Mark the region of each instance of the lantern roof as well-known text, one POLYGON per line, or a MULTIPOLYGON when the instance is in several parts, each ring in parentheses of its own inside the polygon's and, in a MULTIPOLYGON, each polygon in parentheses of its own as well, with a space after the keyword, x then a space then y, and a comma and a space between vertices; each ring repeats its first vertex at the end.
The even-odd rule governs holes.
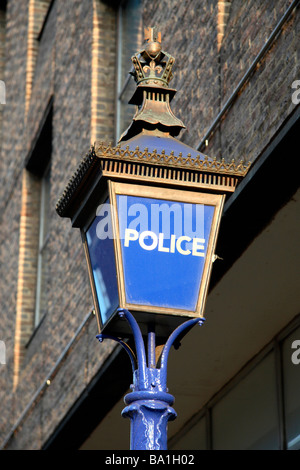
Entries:
POLYGON ((160 154, 180 156, 184 158, 186 157, 199 158, 205 159, 205 155, 201 153, 177 139, 171 136, 167 133, 148 131, 144 130, 127 141, 121 141, 119 147, 122 149, 126 149, 130 151, 135 151, 137 148, 142 149, 147 149, 148 153, 156 152, 160 154))
POLYGON ((57 213, 63 217, 70 217, 74 226, 77 213, 81 210, 95 189, 104 187, 106 181, 112 178, 154 185, 169 185, 205 191, 220 192, 227 194, 234 192, 237 185, 249 170, 250 162, 246 165, 242 162, 219 160, 207 156, 177 139, 178 134, 186 125, 172 113, 170 104, 177 90, 168 86, 172 78, 172 71, 175 59, 161 48, 161 35, 156 28, 147 28, 145 32, 145 46, 131 58, 133 65, 132 74, 137 85, 136 89, 129 103, 136 105, 136 111, 131 123, 121 136, 117 147, 97 141, 81 162, 66 187, 56 206, 57 213))

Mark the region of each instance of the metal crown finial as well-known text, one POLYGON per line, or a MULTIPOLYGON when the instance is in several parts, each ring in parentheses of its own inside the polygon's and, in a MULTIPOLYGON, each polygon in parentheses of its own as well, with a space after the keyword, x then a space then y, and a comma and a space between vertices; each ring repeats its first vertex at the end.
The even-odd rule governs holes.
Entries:
POLYGON ((170 107, 170 103, 177 90, 168 87, 172 77, 172 70, 175 60, 171 55, 162 50, 161 41, 161 34, 156 27, 149 27, 145 29, 145 43, 143 49, 138 52, 131 58, 134 68, 135 69, 131 72, 137 84, 136 89, 129 103, 137 106, 135 115, 130 125, 122 135, 119 141, 127 140, 140 133, 143 129, 154 132, 162 132, 167 133, 172 136, 178 135, 181 129, 185 128, 184 124, 173 114, 170 107))
POLYGON ((157 42, 161 43, 161 32, 158 32, 158 29, 155 25, 154 27, 150 27, 144 28, 144 35, 145 41, 157 42))
POLYGON ((175 61, 174 57, 162 50, 161 43, 161 34, 156 27, 149 27, 144 29, 145 35, 145 48, 138 52, 131 58, 134 68, 133 75, 137 84, 150 85, 158 87, 167 87, 172 78, 172 68, 175 61))

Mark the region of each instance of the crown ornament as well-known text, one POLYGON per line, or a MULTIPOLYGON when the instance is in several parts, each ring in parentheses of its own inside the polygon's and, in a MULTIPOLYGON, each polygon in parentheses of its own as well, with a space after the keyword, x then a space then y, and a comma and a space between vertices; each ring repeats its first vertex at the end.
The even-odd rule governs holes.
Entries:
POLYGON ((137 85, 136 89, 129 103, 137 106, 135 115, 129 127, 122 135, 119 142, 128 140, 144 130, 159 133, 164 133, 176 137, 185 126, 173 113, 170 107, 170 103, 177 91, 169 87, 169 83, 172 78, 172 70, 175 60, 171 55, 162 50, 161 41, 161 34, 156 27, 150 27, 145 29, 145 43, 144 48, 132 56, 133 70, 131 74, 134 78, 137 85))
POLYGON ((146 43, 144 49, 138 52, 131 58, 134 68, 134 72, 130 72, 134 77, 137 84, 138 85, 142 84, 147 85, 168 87, 173 75, 172 74, 172 70, 175 60, 171 55, 164 51, 162 51, 161 40, 161 33, 157 31, 157 27, 151 28, 145 28, 145 39, 146 43))

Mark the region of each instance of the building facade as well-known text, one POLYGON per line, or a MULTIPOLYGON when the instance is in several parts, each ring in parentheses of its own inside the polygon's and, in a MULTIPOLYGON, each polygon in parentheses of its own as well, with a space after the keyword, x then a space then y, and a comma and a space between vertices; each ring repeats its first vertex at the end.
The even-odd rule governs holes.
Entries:
POLYGON ((95 142, 103 141, 115 145, 132 118, 135 109, 127 103, 135 86, 130 75, 132 55, 142 47, 145 27, 157 25, 162 35, 162 47, 176 58, 172 87, 178 90, 171 107, 187 128, 179 136, 184 143, 218 160, 251 162, 250 171, 225 205, 205 313, 206 321, 204 327, 193 329, 170 358, 168 382, 178 416, 169 426, 169 449, 300 449, 300 384, 299 211, 300 197, 297 170, 300 88, 300 16, 299 1, 184 0, 123 0, 8 0, 0 2, 0 80, 5 86, 5 102, 0 100, 1 236, 0 259, 1 263, 0 382, 1 397, 0 448, 5 449, 129 449, 129 420, 122 419, 123 398, 132 381, 130 364, 124 351, 110 341, 99 344, 95 337, 98 332, 80 233, 55 213, 56 202, 81 160, 95 142))

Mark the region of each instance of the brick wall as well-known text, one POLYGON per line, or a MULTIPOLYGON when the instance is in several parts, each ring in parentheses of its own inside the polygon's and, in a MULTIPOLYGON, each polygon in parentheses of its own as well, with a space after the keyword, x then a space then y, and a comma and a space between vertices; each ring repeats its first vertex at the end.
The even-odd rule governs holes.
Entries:
POLYGON ((39 229, 40 203, 40 190, 41 182, 39 178, 24 169, 23 174, 21 199, 22 203, 20 215, 19 230, 18 280, 16 310, 15 338, 14 353, 14 391, 18 384, 20 372, 24 358, 26 354, 26 346, 33 332, 34 326, 35 297, 38 251, 39 229))
MULTIPOLYGON (((222 154, 226 160, 243 158, 247 161, 254 161, 270 141, 289 115, 294 111, 295 107, 291 99, 291 84, 299 75, 299 58, 298 54, 299 26, 300 12, 298 8, 283 28, 272 47, 260 63, 252 76, 239 95, 231 110, 222 122, 221 131, 221 148, 222 154)), ((291 2, 284 1, 276 2, 276 9, 273 2, 255 2, 255 10, 252 18, 251 12, 254 8, 246 2, 236 5, 240 2, 232 2, 232 10, 222 48, 222 104, 223 104, 264 44, 291 2)))
MULTIPOLYGON (((5 55, 5 31, 6 17, 5 10, 0 7, 0 80, 4 82, 4 75, 5 55)), ((2 129, 3 109, 4 103, 3 105, 2 100, 0 100, 0 141, 1 143, 2 129)), ((1 90, 3 93, 2 89, 1 90)), ((2 93, 1 96, 2 98, 2 93)))
POLYGON ((2 418, 0 423, 1 435, 11 427, 17 416, 15 412, 15 398, 12 393, 13 387, 14 352, 14 340, 16 320, 16 310, 18 275, 19 227, 21 209, 23 144, 23 129, 25 105, 26 59, 26 50, 27 24, 24 20, 27 16, 27 2, 8 2, 6 16, 7 21, 6 36, 6 59, 4 79, 6 86, 6 103, 3 109, 3 120, 0 161, 0 173, 1 177, 0 192, 0 219, 1 223, 0 240, 0 261, 1 277, 0 288, 1 310, 0 335, 6 346, 6 365, 1 365, 0 387, 1 409, 2 418))
MULTIPOLYGON (((71 228, 69 220, 59 219, 55 211, 56 202, 81 158, 95 140, 114 141, 114 76, 116 53, 116 11, 109 2, 72 0, 54 3, 38 46, 28 33, 39 29, 31 15, 38 1, 9 0, 7 11, 7 58, 5 76, 7 87, 7 101, 3 113, 3 138, 1 144, 0 216, 2 225, 0 251, 1 340, 7 343, 7 365, 0 365, 1 414, 0 445, 75 335, 78 327, 92 307, 92 300, 79 232, 71 228), (29 331, 25 348, 25 337, 28 301, 32 301, 33 280, 25 284, 21 269, 34 270, 35 232, 28 225, 29 210, 36 211, 39 180, 22 169, 29 152, 34 146, 49 100, 53 95, 50 240, 49 246, 48 313, 28 344, 29 331), (23 355, 16 368, 18 340, 23 346, 23 355), (13 394, 14 363, 17 377, 13 394)), ((178 93, 171 104, 173 111, 188 126, 180 138, 195 148, 291 2, 283 0, 276 2, 267 1, 167 0, 144 0, 144 26, 158 25, 162 33, 162 48, 175 56, 174 78, 170 85, 178 89, 178 93)), ((250 160, 257 158, 295 107, 291 100, 291 82, 298 78, 299 7, 284 28, 209 140, 205 153, 212 156, 250 160)), ((108 342, 99 347, 95 339, 96 319, 91 317, 55 372, 48 386, 43 388, 6 447, 18 449, 40 448, 60 422, 110 354, 115 345, 108 342)), ((43 8, 39 22, 46 12, 43 8)))
POLYGON ((27 56, 26 79, 26 104, 25 113, 27 114, 31 96, 32 86, 35 74, 36 61, 39 49, 38 38, 41 31, 42 26, 50 4, 51 0, 29 0, 28 7, 28 23, 27 46, 27 56))
MULTIPOLYGON (((158 24, 162 32, 163 47, 175 56, 174 78, 171 84, 179 91, 172 103, 172 109, 187 126, 187 130, 182 132, 180 138, 187 143, 196 147, 264 44, 291 2, 283 0, 275 3, 270 1, 253 1, 245 2, 234 0, 230 2, 218 1, 191 2, 187 1, 175 2, 164 0, 158 3, 146 0, 144 10, 144 25, 158 24), (177 17, 181 18, 180 22, 175 21, 177 17)), ((254 161, 295 107, 291 101, 291 84, 297 77, 299 60, 296 43, 299 38, 299 7, 277 38, 272 48, 261 62, 252 77, 239 95, 230 111, 209 139, 209 146, 203 151, 211 156, 222 157, 229 161, 233 158, 239 160, 254 161)))
POLYGON ((115 95, 116 81, 115 76, 116 52, 115 29, 116 31, 116 16, 115 11, 112 7, 97 0, 93 0, 93 18, 92 51, 91 104, 91 142, 92 146, 97 140, 111 141, 112 143, 114 139, 114 125, 115 95))
POLYGON ((174 56, 176 61, 173 70, 174 78, 169 85, 179 90, 171 104, 173 110, 176 116, 183 121, 188 129, 181 133, 180 138, 191 146, 195 146, 201 138, 207 127, 214 117, 219 104, 219 58, 217 46, 218 0, 206 0, 199 2, 185 0, 181 2, 172 2, 165 0, 158 2, 153 2, 146 0, 144 10, 144 25, 151 25, 157 24, 162 32, 162 47, 174 56), (176 21, 179 16, 180 22, 176 21))
MULTIPOLYGON (((115 64, 114 47, 111 37, 114 33, 115 11, 107 5, 99 4, 101 14, 97 13, 101 31, 99 39, 93 32, 93 18, 95 14, 92 2, 72 1, 54 3, 37 48, 33 52, 26 42, 27 30, 37 20, 25 21, 32 13, 30 7, 37 6, 36 2, 25 2, 18 14, 18 1, 10 0, 8 7, 8 47, 21 52, 10 57, 6 68, 6 76, 9 83, 9 104, 6 110, 5 137, 2 143, 1 166, 1 185, 2 223, 7 225, 1 233, 1 272, 6 265, 8 269, 3 275, 9 290, 1 282, 1 305, 10 315, 1 322, 1 336, 7 343, 7 364, 2 366, 1 387, 3 398, 3 410, 0 433, 2 441, 41 385, 73 337, 81 321, 92 308, 92 299, 79 231, 72 229, 68 221, 60 219, 54 209, 58 198, 81 158, 88 150, 93 138, 113 140, 113 113, 106 112, 114 98, 110 90, 115 76, 112 69, 108 82, 103 81, 103 69, 106 64, 113 69, 115 64), (38 219, 39 189, 40 180, 22 168, 29 152, 34 148, 49 100, 54 94, 50 213, 50 237, 48 245, 50 274, 48 280, 48 313, 32 337, 35 293, 34 277, 38 219), (96 45, 98 62, 92 66, 92 44, 96 45), (104 127, 97 118, 103 118, 103 109, 106 110, 104 127), (13 91, 19 88, 17 99, 13 100, 13 91), (92 87, 98 98, 92 102, 92 87), (107 47, 109 43, 111 56, 108 61, 107 47), (92 74, 98 79, 92 85, 92 74), (11 122, 18 126, 15 133, 11 122), (103 24, 106 31, 103 36, 103 24)), ((98 348, 96 319, 92 317, 77 340, 77 352, 64 361, 51 385, 41 394, 11 443, 9 448, 38 448, 55 428, 61 419, 90 381, 114 346, 108 343, 104 348, 98 348), (43 404, 38 406, 40 398, 43 404)), ((34 27, 35 35, 39 28, 34 27)))

